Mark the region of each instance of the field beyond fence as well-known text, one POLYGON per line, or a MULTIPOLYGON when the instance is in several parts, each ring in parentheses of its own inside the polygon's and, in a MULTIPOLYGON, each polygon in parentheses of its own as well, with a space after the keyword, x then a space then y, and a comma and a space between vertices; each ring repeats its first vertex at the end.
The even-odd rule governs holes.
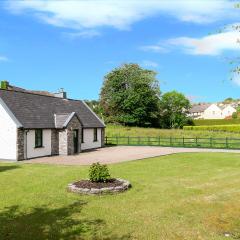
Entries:
POLYGON ((123 137, 119 136, 111 137, 107 136, 105 139, 105 144, 108 145, 118 145, 141 146, 162 146, 181 147, 185 147, 206 148, 210 148, 233 149, 240 149, 240 138, 199 138, 197 137, 193 138, 189 138, 181 137, 183 138, 165 137, 123 137))

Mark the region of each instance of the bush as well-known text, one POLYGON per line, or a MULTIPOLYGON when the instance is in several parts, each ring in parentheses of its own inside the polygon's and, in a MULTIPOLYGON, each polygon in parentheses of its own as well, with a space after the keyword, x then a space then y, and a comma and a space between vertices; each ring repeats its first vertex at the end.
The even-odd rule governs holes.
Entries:
POLYGON ((102 165, 99 163, 93 163, 90 168, 89 171, 89 179, 93 182, 106 182, 110 179, 110 175, 107 165, 102 165))
MULTIPOLYGON (((225 125, 240 124, 240 119, 195 119, 197 120, 193 120, 194 124, 194 125, 199 126, 216 125, 225 125)), ((186 124, 189 125, 191 124, 186 124)))
POLYGON ((200 126, 184 126, 183 129, 186 130, 193 130, 210 131, 214 131, 231 132, 240 132, 240 125, 234 124, 236 125, 216 125, 200 126))
POLYGON ((238 117, 237 111, 236 113, 235 111, 232 115, 232 119, 237 119, 238 117))

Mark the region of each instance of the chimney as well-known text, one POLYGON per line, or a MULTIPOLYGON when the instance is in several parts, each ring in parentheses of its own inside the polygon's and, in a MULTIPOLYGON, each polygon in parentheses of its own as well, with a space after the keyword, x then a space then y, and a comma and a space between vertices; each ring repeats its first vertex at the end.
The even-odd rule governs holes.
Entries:
POLYGON ((54 96, 57 97, 66 99, 67 98, 67 94, 62 87, 57 93, 54 93, 54 96))
POLYGON ((2 83, 1 84, 0 88, 6 90, 9 88, 9 82, 5 80, 4 80, 0 82, 2 83))

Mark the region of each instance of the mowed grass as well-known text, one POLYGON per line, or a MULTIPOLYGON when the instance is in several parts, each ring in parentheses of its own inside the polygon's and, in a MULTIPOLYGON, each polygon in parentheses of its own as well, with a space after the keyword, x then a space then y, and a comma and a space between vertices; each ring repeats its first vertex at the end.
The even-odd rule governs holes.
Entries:
POLYGON ((126 127, 118 125, 107 125, 106 130, 106 136, 116 136, 145 137, 173 137, 180 138, 184 137, 193 138, 197 137, 202 138, 227 138, 225 137, 232 138, 240 138, 240 133, 227 132, 202 130, 202 131, 198 130, 194 130, 172 129, 164 129, 150 128, 130 127, 126 127))
POLYGON ((100 196, 84 196, 66 192, 67 184, 79 179, 87 178, 88 172, 88 167, 76 166, 65 166, 18 164, 0 164, 0 239, 36 240, 49 239, 107 239, 111 240, 128 239, 156 239, 169 240, 184 239, 188 240, 203 239, 211 240, 234 239, 240 239, 240 154, 226 153, 188 153, 184 154, 177 154, 118 164, 108 166, 113 176, 130 180, 133 186, 131 190, 121 194, 100 196), (229 233, 229 237, 224 236, 229 233))

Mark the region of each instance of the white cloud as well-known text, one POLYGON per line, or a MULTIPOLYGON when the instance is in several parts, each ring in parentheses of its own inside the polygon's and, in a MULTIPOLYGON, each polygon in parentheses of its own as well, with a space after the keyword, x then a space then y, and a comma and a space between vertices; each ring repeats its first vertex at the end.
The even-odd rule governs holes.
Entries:
POLYGON ((195 55, 217 55, 221 54, 224 50, 240 50, 240 46, 238 42, 238 40, 240 37, 240 33, 235 31, 230 31, 232 32, 226 32, 215 34, 210 35, 200 38, 195 38, 183 37, 167 40, 170 45, 183 47, 184 51, 187 53, 195 55))
POLYGON ((143 46, 139 48, 144 51, 148 51, 160 53, 164 53, 168 52, 168 49, 165 47, 157 45, 150 45, 146 46, 143 46))
POLYGON ((160 65, 156 62, 148 60, 144 60, 142 63, 143 66, 156 68, 157 67, 160 65))
POLYGON ((95 30, 85 30, 87 31, 75 32, 67 32, 63 33, 64 36, 72 40, 79 38, 92 38, 98 36, 102 35, 101 34, 101 33, 95 30))
POLYGON ((166 41, 163 41, 155 45, 145 46, 141 48, 147 49, 150 51, 154 49, 162 49, 160 48, 171 50, 178 48, 182 49, 186 54, 197 55, 209 55, 213 56, 216 55, 220 55, 222 52, 227 50, 238 51, 240 50, 240 45, 238 41, 239 41, 240 37, 240 33, 236 31, 229 31, 225 32, 209 35, 199 38, 182 37, 174 38, 170 39, 166 41))
POLYGON ((0 62, 3 61, 1 62, 6 62, 10 60, 5 56, 0 55, 0 62))
POLYGON ((87 0, 65 0, 60 1, 54 0, 50 1, 40 0, 36 0, 32 1, 28 0, 23 0, 13 1, 9 0, 6 4, 6 8, 13 13, 20 14, 26 13, 31 14, 46 23, 59 27, 64 27, 74 29, 91 29, 99 27, 113 27, 119 29, 127 29, 134 23, 141 20, 158 14, 161 15, 169 15, 181 21, 196 23, 200 24, 213 22, 225 19, 239 19, 239 14, 238 10, 234 9, 234 3, 229 0, 213 0, 209 1, 205 0, 173 0, 169 1, 165 0, 133 0, 129 1, 125 0, 87 0))

